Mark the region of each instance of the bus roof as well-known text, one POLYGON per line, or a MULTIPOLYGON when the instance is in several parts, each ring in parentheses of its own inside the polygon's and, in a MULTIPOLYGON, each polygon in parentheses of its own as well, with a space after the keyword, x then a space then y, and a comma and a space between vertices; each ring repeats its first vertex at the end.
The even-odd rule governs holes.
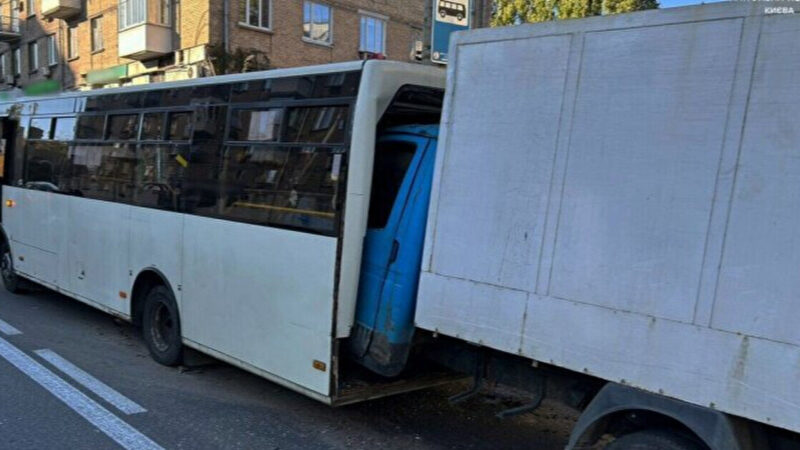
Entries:
MULTIPOLYGON (((209 85, 225 83, 245 82, 245 81, 308 75, 317 75, 331 73, 361 71, 367 61, 351 61, 347 62, 290 68, 214 76, 193 79, 100 89, 92 90, 85 90, 67 91, 51 95, 33 96, 23 96, 7 99, 0 99, 0 115, 3 115, 3 109, 1 105, 16 104, 25 102, 72 98, 140 92, 155 90, 209 85)), ((374 60, 369 62, 376 64, 387 65, 404 64, 399 62, 374 60)))

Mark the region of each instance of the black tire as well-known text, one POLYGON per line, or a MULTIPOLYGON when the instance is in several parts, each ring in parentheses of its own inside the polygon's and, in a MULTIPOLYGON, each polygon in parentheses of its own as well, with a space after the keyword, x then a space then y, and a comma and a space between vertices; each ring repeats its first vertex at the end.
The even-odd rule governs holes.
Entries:
POLYGON ((174 297, 169 289, 164 286, 155 286, 146 295, 143 314, 142 328, 143 336, 151 356, 158 363, 168 366, 174 366, 180 364, 183 358, 183 347, 181 335, 179 312, 174 297))
POLYGON ((639 431, 624 435, 616 439, 606 446, 606 450, 707 450, 706 446, 688 437, 671 430, 658 429, 647 430, 639 431))
POLYGON ((17 294, 23 292, 23 280, 14 272, 13 259, 8 242, 3 242, 0 246, 0 273, 5 289, 12 293, 17 294))
POLYGON ((462 13, 458 13, 456 16, 457 21, 459 21, 459 22, 463 20, 464 19, 464 15, 462 13))
POLYGON ((447 15, 446 11, 443 10, 439 10, 439 14, 442 19, 444 19, 447 15))

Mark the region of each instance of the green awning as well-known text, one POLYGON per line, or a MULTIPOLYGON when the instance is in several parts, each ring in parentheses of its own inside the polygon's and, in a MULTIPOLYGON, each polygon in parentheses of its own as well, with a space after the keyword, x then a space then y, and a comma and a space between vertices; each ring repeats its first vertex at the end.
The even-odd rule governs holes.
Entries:
POLYGON ((61 91, 61 84, 59 81, 52 79, 43 80, 34 82, 23 88, 24 93, 29 96, 40 95, 44 95, 53 93, 61 91))
POLYGON ((119 80, 128 76, 128 68, 127 64, 110 67, 105 69, 89 71, 86 76, 87 84, 105 84, 119 81, 119 80))

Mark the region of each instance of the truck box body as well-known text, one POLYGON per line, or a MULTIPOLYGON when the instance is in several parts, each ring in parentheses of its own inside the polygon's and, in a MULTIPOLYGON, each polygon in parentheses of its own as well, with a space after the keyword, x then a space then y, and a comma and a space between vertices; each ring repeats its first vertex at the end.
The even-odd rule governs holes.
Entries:
POLYGON ((791 430, 800 432, 800 126, 800 15, 764 15, 764 5, 729 3, 468 32, 456 35, 451 43, 448 79, 415 320, 420 328, 791 430))

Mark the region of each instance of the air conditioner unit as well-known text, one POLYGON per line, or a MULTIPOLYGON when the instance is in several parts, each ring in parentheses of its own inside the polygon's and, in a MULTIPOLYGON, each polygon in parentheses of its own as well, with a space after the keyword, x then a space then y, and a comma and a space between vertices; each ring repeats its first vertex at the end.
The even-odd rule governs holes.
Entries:
POLYGON ((39 72, 45 77, 50 75, 50 69, 48 66, 44 66, 39 69, 39 72))

